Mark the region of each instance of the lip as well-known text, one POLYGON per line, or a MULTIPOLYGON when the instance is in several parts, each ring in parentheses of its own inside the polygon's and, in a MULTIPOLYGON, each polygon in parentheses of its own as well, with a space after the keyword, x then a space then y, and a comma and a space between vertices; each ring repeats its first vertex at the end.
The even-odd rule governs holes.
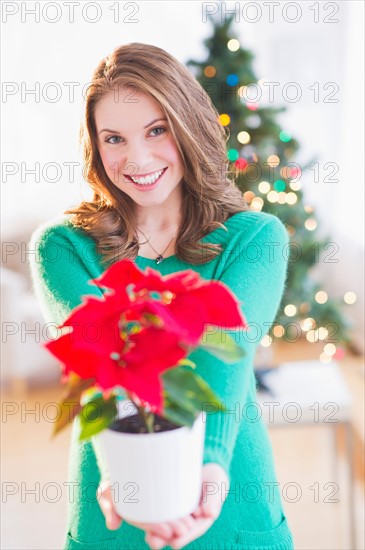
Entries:
POLYGON ((167 170, 167 166, 166 168, 164 168, 162 173, 159 177, 153 184, 147 185, 138 184, 132 181, 134 180, 130 179, 129 180, 133 185, 134 187, 140 191, 150 191, 157 187, 157 186, 167 170))

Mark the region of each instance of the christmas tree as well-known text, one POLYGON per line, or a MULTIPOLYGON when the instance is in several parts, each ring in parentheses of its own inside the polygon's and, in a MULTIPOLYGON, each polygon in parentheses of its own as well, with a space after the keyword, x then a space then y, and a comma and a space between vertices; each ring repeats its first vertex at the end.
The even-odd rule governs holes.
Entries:
MULTIPOLYGON (((323 351, 320 357, 324 363, 343 356, 343 349, 337 345, 342 342, 350 347, 349 322, 342 313, 343 302, 337 299, 330 298, 323 285, 316 283, 310 276, 310 269, 320 261, 324 250, 328 249, 330 237, 320 239, 317 234, 318 224, 314 208, 306 204, 302 189, 302 174, 318 159, 312 159, 301 167, 294 159, 300 143, 276 122, 276 114, 286 111, 286 107, 265 107, 258 101, 252 101, 248 95, 250 85, 260 86, 253 69, 253 54, 242 47, 231 26, 235 15, 231 15, 223 21, 210 17, 213 28, 212 34, 204 41, 208 54, 204 61, 188 60, 187 65, 210 97, 218 112, 221 124, 228 129, 227 156, 237 185, 252 210, 269 212, 279 217, 286 227, 290 237, 290 245, 286 251, 289 264, 286 290, 274 324, 262 343, 268 345, 278 337, 292 342, 304 336, 310 342, 323 342, 323 351)), ((350 303, 353 298, 348 292, 344 302, 350 303)))

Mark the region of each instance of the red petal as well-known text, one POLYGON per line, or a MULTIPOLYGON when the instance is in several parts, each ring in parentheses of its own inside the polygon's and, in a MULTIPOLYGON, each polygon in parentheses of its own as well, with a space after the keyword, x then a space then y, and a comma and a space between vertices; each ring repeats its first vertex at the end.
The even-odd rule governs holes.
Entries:
POLYGON ((124 259, 113 264, 98 278, 94 280, 98 285, 113 289, 117 292, 126 294, 126 287, 132 283, 137 283, 145 279, 145 275, 136 265, 132 260, 124 259))

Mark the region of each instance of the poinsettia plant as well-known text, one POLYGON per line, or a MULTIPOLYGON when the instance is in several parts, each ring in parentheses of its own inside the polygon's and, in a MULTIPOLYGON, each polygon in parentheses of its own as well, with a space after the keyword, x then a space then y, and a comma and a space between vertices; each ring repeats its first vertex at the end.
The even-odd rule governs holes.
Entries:
POLYGON ((53 432, 54 436, 79 415, 81 424, 80 440, 87 439, 109 426, 117 417, 117 401, 127 398, 133 403, 144 422, 148 432, 153 432, 153 417, 156 413, 175 424, 191 426, 205 403, 214 404, 216 410, 224 411, 224 406, 206 382, 195 371, 196 365, 186 357, 199 346, 228 362, 238 361, 245 353, 227 333, 224 339, 217 328, 246 329, 246 322, 236 297, 224 283, 217 281, 205 281, 192 269, 164 276, 149 267, 143 273, 131 259, 117 261, 98 278, 90 281, 102 290, 104 297, 83 296, 83 303, 75 308, 59 328, 61 335, 46 343, 45 347, 61 361, 66 392, 59 404, 60 410, 53 432))

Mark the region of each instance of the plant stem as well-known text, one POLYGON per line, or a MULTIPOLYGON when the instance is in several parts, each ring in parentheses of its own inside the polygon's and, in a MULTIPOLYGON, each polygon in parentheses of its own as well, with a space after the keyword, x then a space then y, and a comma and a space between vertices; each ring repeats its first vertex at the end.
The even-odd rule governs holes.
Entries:
POLYGON ((154 414, 150 412, 148 412, 141 406, 136 403, 131 396, 130 392, 126 392, 128 397, 133 403, 137 409, 138 413, 144 424, 146 428, 148 433, 154 433, 154 428, 153 430, 154 422, 154 414))

